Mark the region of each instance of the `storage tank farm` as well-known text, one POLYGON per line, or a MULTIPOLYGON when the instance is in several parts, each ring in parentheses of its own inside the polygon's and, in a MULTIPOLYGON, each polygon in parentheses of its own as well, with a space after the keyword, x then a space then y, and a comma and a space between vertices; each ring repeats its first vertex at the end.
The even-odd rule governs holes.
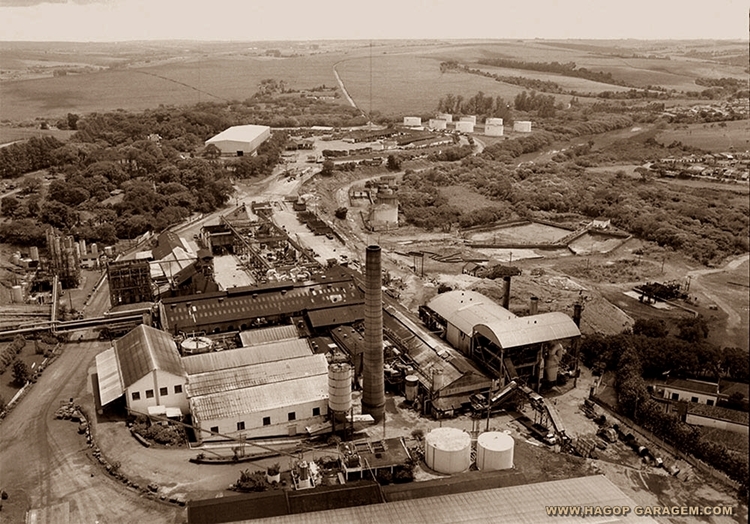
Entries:
POLYGON ((445 474, 459 473, 468 470, 471 464, 471 438, 469 434, 461 429, 449 427, 442 427, 431 430, 425 437, 425 461, 428 467, 437 472, 445 474))
POLYGON ((365 324, 364 343, 362 412, 371 415, 377 424, 384 418, 385 395, 383 340, 382 278, 381 269, 381 248, 377 245, 371 245, 366 248, 365 267, 365 324))

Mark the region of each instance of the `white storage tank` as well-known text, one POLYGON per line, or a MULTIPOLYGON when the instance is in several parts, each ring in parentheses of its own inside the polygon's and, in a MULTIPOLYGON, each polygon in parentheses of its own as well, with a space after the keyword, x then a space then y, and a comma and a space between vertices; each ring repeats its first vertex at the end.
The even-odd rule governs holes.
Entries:
POLYGON ((106 255, 110 257, 112 257, 114 254, 114 247, 112 246, 106 246, 104 249, 106 255))
POLYGON ((20 265, 21 257, 20 253, 18 251, 11 256, 11 262, 15 265, 20 265))
POLYGON ((416 375, 407 375, 405 378, 405 397, 406 401, 413 402, 416 398, 418 390, 419 380, 416 375))
POLYGON ((444 384, 443 378, 443 369, 439 368, 431 368, 432 384, 432 391, 437 392, 442 388, 444 384))
POLYGON ((468 469, 471 463, 471 439, 469 433, 457 428, 444 427, 434 429, 425 436, 425 460, 428 467, 440 473, 449 474, 462 472, 468 469))
POLYGON ((486 118, 485 123, 487 125, 500 125, 502 126, 504 122, 502 118, 498 118, 494 117, 496 118, 486 118))
POLYGON ((23 290, 22 286, 18 285, 14 285, 11 289, 11 299, 13 303, 23 303, 23 290))
POLYGON ((39 261, 39 251, 37 246, 31 246, 30 249, 30 258, 35 261, 39 261))
POLYGON ((514 448, 514 440, 508 433, 502 432, 486 432, 478 436, 476 454, 476 465, 478 470, 500 470, 513 468, 514 448))
POLYGON ((490 136, 504 136, 504 126, 501 124, 485 124, 485 135, 490 136))
POLYGON ((403 118, 403 125, 408 126, 420 126, 421 124, 421 117, 409 116, 407 116, 403 118))
POLYGON ((474 133, 474 123, 467 121, 460 121, 455 123, 455 127, 456 131, 466 133, 474 133))
POLYGON ((476 116, 474 115, 466 115, 468 116, 464 116, 460 117, 460 122, 470 122, 474 125, 476 125, 476 116))
POLYGON ((204 353, 209 351, 212 345, 211 339, 204 337, 191 337, 186 339, 180 344, 182 351, 182 353, 187 355, 204 353))
POLYGON ((429 128, 435 130, 445 130, 447 126, 447 122, 446 120, 438 119, 430 119, 429 122, 429 128))
POLYGON ((439 113, 436 115, 436 119, 444 120, 447 122, 453 122, 453 115, 448 113, 439 113))
POLYGON ((332 412, 346 413, 350 411, 352 403, 351 384, 351 366, 346 363, 332 363, 328 369, 329 401, 329 407, 332 412))
POLYGON ((530 133, 531 131, 532 122, 530 121, 515 121, 514 124, 514 131, 517 132, 530 133))

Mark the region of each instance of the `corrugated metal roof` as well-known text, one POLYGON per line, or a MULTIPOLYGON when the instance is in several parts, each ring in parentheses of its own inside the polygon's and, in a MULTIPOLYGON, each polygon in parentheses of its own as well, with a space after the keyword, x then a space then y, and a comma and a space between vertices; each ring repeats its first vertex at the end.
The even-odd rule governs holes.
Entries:
POLYGON ((567 523, 580 523, 583 519, 587 524, 620 523, 655 524, 656 520, 648 516, 636 516, 632 510, 637 504, 603 475, 552 481, 402 501, 249 520, 237 521, 237 524, 329 524, 333 522, 387 522, 391 524, 442 524, 504 522, 518 524, 537 524, 542 522, 567 523), (548 516, 546 508, 554 506, 593 507, 627 507, 632 509, 626 516, 601 515, 573 516, 548 516))
POLYGON ((123 394, 123 385, 117 358, 114 348, 110 348, 96 355, 96 360, 97 378, 101 405, 104 406, 118 398, 123 394))
POLYGON ((343 306, 309 311, 307 315, 310 322, 311 327, 315 329, 323 327, 350 324, 364 319, 364 305, 360 304, 358 305, 343 306))
POLYGON ((163 310, 170 330, 186 330, 199 329, 229 322, 235 323, 235 327, 239 328, 242 323, 257 318, 293 314, 336 306, 349 306, 364 303, 363 295, 350 277, 339 276, 340 280, 291 286, 275 286, 279 289, 266 289, 256 286, 232 289, 219 293, 214 293, 209 296, 201 295, 165 300, 163 310))
POLYGON ((324 400, 328 398, 328 376, 324 374, 276 383, 267 384, 225 392, 190 398, 191 411, 197 419, 203 422, 228 418, 284 407, 292 408, 296 405, 313 401, 324 400))
POLYGON ((266 133, 270 133, 270 127, 266 126, 249 124, 230 127, 204 142, 207 144, 215 143, 221 141, 252 141, 266 133))
POLYGON ((115 350, 122 376, 123 388, 128 387, 150 372, 156 369, 178 376, 185 376, 185 370, 175 343, 171 335, 162 331, 142 324, 132 330, 127 334, 114 342, 115 350))
POLYGON ((510 348, 580 336, 580 331, 571 318, 565 314, 560 312, 547 313, 476 325, 473 329, 502 348, 510 348))
POLYGON ((265 344, 258 346, 246 348, 240 348, 224 351, 207 353, 183 357, 183 365, 189 375, 258 364, 262 363, 312 355, 312 351, 306 339, 294 339, 265 344))
POLYGON ((311 376, 327 374, 328 363, 324 355, 320 354, 259 364, 192 375, 188 375, 187 394, 191 397, 213 394, 266 384, 283 382, 311 376))
POLYGON ((295 339, 299 338, 299 334, 295 325, 284 325, 252 330, 241 331, 240 336, 243 346, 247 347, 291 339, 295 339))
POLYGON ((466 334, 471 334, 475 325, 516 318, 516 316, 489 298, 477 292, 465 290, 457 290, 444 293, 438 295, 428 303, 428 307, 466 334))

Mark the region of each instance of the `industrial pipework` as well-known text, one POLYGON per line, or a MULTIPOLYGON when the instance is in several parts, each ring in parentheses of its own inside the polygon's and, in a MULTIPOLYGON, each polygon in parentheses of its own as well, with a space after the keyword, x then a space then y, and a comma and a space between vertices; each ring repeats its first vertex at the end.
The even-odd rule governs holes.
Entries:
POLYGON ((377 244, 366 247, 365 272, 365 327, 364 340, 365 346, 363 362, 363 382, 362 413, 371 415, 375 419, 376 423, 382 421, 384 416, 385 398, 383 340, 383 316, 382 295, 381 248, 377 244))

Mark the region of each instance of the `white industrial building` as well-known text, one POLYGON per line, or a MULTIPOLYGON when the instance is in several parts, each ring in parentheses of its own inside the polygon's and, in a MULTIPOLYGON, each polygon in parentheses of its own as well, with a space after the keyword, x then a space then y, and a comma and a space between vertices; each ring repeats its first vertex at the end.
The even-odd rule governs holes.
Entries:
POLYGON ((271 136, 270 127, 258 125, 242 125, 231 127, 211 138, 205 142, 206 146, 212 144, 218 148, 223 156, 242 156, 255 154, 260 145, 271 136))
POLYGON ((445 340, 452 346, 465 354, 470 354, 471 336, 476 325, 502 320, 509 320, 517 316, 489 298, 475 291, 463 290, 454 290, 437 295, 428 303, 427 307, 446 321, 445 340))
POLYGON ((453 120, 453 115, 448 113, 439 113, 436 115, 436 119, 444 120, 447 122, 452 122, 453 120))
POLYGON ((455 129, 457 132, 470 133, 474 133, 474 122, 469 121, 460 120, 462 121, 455 122, 455 129))
POLYGON ((146 414, 153 411, 154 407, 178 408, 181 413, 187 413, 189 406, 185 388, 187 381, 187 376, 181 362, 181 358, 171 335, 160 330, 141 325, 114 342, 114 347, 97 355, 96 360, 99 394, 102 407, 124 395, 129 412, 146 414))
POLYGON ((188 388, 193 424, 202 430, 201 434, 202 440, 213 439, 205 431, 236 437, 250 438, 292 435, 306 432, 306 427, 323 423, 328 409, 328 367, 325 355, 310 355, 303 357, 266 362, 254 365, 190 375, 188 388))
POLYGON ((503 124, 495 124, 485 123, 485 136, 504 136, 504 128, 503 124))
POLYGON ((532 131, 532 121, 515 121, 513 128, 515 132, 528 133, 532 131))
POLYGON ((461 116, 459 120, 459 122, 470 122, 474 125, 476 125, 476 116, 474 115, 467 115, 465 116, 461 116))
POLYGON ((405 116, 403 119, 403 125, 406 126, 421 126, 421 117, 409 116, 405 116))

